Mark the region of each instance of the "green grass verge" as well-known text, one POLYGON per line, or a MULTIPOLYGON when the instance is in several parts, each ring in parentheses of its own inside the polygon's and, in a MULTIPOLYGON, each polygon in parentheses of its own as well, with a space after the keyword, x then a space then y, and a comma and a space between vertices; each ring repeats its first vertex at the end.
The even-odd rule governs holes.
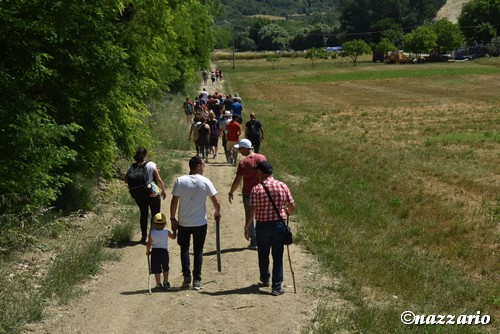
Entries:
MULTIPOLYGON (((46 306, 51 303, 64 304, 83 293, 79 285, 93 275, 98 274, 103 262, 119 260, 119 256, 105 245, 123 245, 130 241, 139 226, 139 213, 135 203, 126 190, 123 183, 124 172, 130 162, 121 160, 116 163, 116 179, 112 179, 105 187, 96 190, 94 182, 81 182, 79 192, 93 195, 85 197, 85 204, 96 203, 91 209, 100 215, 94 223, 99 226, 100 235, 82 236, 80 232, 73 234, 75 217, 65 216, 48 211, 21 223, 15 216, 8 222, 10 227, 2 229, 0 248, 4 253, 0 260, 0 333, 16 334, 22 332, 24 324, 41 320, 46 306), (44 251, 54 252, 54 260, 43 279, 35 268, 30 264, 18 264, 14 256, 9 257, 13 250, 29 250, 32 246, 44 251), (112 221, 106 220, 105 213, 112 217, 112 221), (12 270, 11 265, 17 266, 12 270)), ((151 131, 154 144, 149 149, 152 160, 156 162, 167 187, 174 175, 178 175, 182 168, 178 158, 184 155, 183 151, 192 148, 187 140, 188 130, 181 107, 184 96, 168 94, 148 103, 152 116, 144 130, 151 131)), ((198 90, 197 85, 193 85, 191 95, 198 90)))

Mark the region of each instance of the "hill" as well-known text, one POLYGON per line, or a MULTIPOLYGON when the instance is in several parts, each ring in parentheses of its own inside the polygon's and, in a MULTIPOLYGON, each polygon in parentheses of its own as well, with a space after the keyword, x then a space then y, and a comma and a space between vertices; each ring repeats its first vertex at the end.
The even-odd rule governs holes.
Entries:
POLYGON ((261 14, 265 15, 282 16, 287 16, 295 14, 308 14, 316 12, 334 11, 339 0, 270 0, 266 1, 252 0, 221 0, 226 10, 226 13, 237 16, 249 16, 261 14))
MULTIPOLYGON (((269 15, 282 17, 315 13, 322 13, 330 11, 335 11, 339 1, 335 0, 269 0, 265 1, 255 0, 220 0, 226 9, 226 13, 237 16, 269 15)), ((436 18, 448 18, 451 22, 456 22, 461 10, 463 4, 469 0, 447 0, 443 6, 439 10, 436 18)), ((429 1, 429 3, 437 3, 434 1, 429 1)), ((440 6, 438 1, 437 6, 440 6)))
POLYGON ((460 14, 462 7, 465 3, 469 2, 469 0, 447 0, 446 2, 437 13, 437 17, 438 19, 445 18, 449 19, 452 22, 456 23, 460 14))

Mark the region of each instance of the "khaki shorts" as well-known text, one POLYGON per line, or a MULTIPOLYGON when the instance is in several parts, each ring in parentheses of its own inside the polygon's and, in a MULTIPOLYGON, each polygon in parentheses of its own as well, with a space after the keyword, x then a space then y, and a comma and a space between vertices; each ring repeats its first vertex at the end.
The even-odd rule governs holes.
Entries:
POLYGON ((236 141, 227 141, 227 150, 231 152, 233 151, 234 145, 235 145, 239 143, 236 141))

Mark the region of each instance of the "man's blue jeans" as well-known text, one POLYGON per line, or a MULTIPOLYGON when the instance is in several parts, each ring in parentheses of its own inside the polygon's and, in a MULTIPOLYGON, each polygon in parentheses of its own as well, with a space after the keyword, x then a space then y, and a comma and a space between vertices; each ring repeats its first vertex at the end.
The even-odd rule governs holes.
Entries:
POLYGON ((268 282, 270 277, 269 267, 270 263, 269 258, 270 252, 273 258, 272 277, 272 290, 280 288, 283 280, 283 264, 284 242, 284 226, 281 220, 277 221, 267 222, 261 222, 257 221, 256 226, 256 237, 258 250, 258 254, 260 277, 261 282, 268 282))
MULTIPOLYGON (((250 242, 252 246, 256 245, 256 235, 254 223, 254 219, 252 217, 252 222, 250 226, 249 225, 250 242)), ((243 195, 243 201, 245 213, 245 221, 246 223, 246 218, 250 203, 250 195, 243 195)))
POLYGON ((183 277, 186 279, 191 277, 189 252, 190 240, 191 234, 193 237, 193 251, 194 257, 193 268, 193 276, 194 280, 201 280, 201 273, 203 261, 203 249, 207 231, 207 224, 197 227, 187 227, 179 226, 178 231, 177 242, 180 247, 180 254, 183 277))

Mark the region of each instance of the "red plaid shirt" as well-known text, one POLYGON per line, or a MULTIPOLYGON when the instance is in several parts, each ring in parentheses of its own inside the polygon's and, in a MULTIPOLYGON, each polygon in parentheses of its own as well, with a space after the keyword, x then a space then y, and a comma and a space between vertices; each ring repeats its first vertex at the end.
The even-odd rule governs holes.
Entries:
POLYGON ((271 175, 264 180, 264 183, 269 190, 270 194, 273 199, 276 206, 280 212, 281 217, 278 216, 261 183, 252 188, 250 200, 250 206, 256 206, 256 213, 255 220, 261 222, 273 221, 282 219, 286 219, 285 204, 290 203, 294 203, 294 200, 288 187, 285 183, 275 180, 271 175))

